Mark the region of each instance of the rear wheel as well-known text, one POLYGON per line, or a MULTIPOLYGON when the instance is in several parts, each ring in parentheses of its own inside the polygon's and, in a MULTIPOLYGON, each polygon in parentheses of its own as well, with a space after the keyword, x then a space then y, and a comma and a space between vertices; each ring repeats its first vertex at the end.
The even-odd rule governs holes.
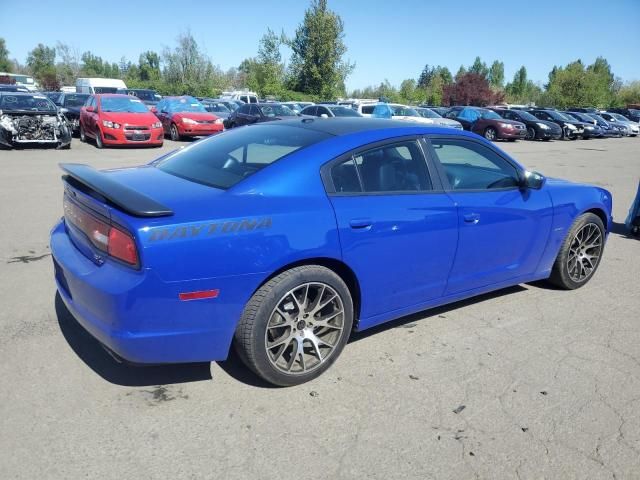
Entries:
POLYGON ((329 368, 340 354, 349 337, 353 321, 353 303, 347 286, 337 274, 323 266, 310 265, 293 268, 278 275, 258 289, 246 306, 235 334, 234 343, 244 363, 265 381, 280 386, 290 386, 304 383, 317 377, 329 368))
POLYGON ((175 124, 171 124, 170 131, 170 136, 172 141, 179 141, 180 139, 180 135, 176 125, 175 124))
POLYGON ((582 287, 591 279, 598 267, 603 253, 605 236, 605 228, 600 218, 592 213, 585 213, 577 218, 568 233, 556 258, 549 281, 553 284, 564 289, 574 289, 582 287))
POLYGON ((497 132, 494 127, 489 127, 484 131, 484 136, 487 140, 494 141, 497 139, 497 132))

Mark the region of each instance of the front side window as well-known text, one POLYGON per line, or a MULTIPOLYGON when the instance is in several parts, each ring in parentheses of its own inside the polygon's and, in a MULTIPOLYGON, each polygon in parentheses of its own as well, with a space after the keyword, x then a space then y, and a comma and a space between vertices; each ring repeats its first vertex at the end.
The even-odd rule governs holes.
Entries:
POLYGON ((487 147, 473 142, 462 140, 443 140, 437 139, 430 142, 446 174, 449 183, 452 190, 487 190, 518 187, 519 183, 518 171, 512 164, 487 147))
POLYGON ((331 173, 336 193, 414 192, 431 190, 432 186, 425 162, 418 144, 414 141, 408 141, 375 148, 358 154, 349 159, 333 167, 331 173))

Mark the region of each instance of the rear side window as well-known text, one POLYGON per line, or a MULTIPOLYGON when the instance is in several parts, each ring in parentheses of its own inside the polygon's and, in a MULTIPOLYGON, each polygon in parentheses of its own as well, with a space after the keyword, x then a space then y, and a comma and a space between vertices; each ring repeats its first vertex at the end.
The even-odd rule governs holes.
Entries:
POLYGON ((380 147, 365 151, 333 167, 331 173, 334 186, 336 193, 359 193, 406 192, 431 190, 432 186, 424 158, 416 142, 410 141, 380 147))
POLYGON ((375 108, 375 105, 369 105, 367 106, 363 106, 361 109, 362 113, 365 114, 372 114, 375 108))
POLYGON ((222 189, 227 189, 260 170, 289 154, 330 137, 327 133, 297 127, 268 125, 257 125, 249 127, 234 129, 225 133, 191 145, 157 162, 156 166, 163 171, 194 182, 222 189))

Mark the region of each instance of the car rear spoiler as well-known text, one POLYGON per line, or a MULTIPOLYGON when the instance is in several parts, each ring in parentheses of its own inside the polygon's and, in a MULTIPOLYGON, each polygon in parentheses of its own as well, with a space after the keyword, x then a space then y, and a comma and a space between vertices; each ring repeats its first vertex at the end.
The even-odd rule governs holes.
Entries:
POLYGON ((139 217, 160 217, 173 215, 173 211, 167 207, 144 195, 114 180, 108 175, 84 164, 66 163, 62 163, 58 165, 65 173, 62 178, 66 181, 70 179, 81 184, 81 186, 87 187, 102 196, 109 202, 128 214, 139 217))

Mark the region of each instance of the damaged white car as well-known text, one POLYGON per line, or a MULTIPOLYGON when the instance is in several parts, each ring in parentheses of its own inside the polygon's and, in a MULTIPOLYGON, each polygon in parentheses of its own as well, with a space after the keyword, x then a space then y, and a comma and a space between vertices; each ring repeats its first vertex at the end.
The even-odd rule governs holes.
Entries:
POLYGON ((66 121, 53 102, 43 95, 31 93, 11 92, 0 92, 0 148, 9 148, 50 145, 60 149, 70 148, 71 138, 71 133, 66 121))

